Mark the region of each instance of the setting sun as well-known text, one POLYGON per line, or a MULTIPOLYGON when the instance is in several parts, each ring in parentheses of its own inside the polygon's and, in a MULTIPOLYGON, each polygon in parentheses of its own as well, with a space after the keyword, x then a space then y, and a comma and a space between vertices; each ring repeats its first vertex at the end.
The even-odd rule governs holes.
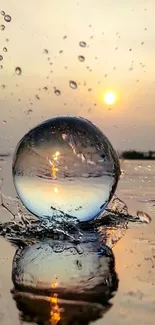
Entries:
POLYGON ((106 92, 104 96, 104 102, 109 105, 115 104, 114 103, 116 100, 116 94, 114 92, 108 91, 110 92, 106 92))

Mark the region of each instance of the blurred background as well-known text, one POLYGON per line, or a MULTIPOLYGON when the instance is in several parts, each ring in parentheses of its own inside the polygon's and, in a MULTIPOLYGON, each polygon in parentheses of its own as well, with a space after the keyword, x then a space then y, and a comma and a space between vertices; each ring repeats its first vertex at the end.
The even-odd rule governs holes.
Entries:
POLYGON ((1 123, 0 142, 1 154, 15 147, 18 140, 31 128, 42 121, 58 114, 64 114, 79 115, 89 119, 98 125, 111 141, 116 150, 120 152, 124 150, 137 150, 144 151, 155 150, 154 142, 155 96, 155 66, 154 62, 155 52, 155 33, 154 22, 155 0, 140 1, 108 0, 84 0, 47 1, 30 0, 17 2, 16 0, 1 0, 0 9, 0 116, 1 123))

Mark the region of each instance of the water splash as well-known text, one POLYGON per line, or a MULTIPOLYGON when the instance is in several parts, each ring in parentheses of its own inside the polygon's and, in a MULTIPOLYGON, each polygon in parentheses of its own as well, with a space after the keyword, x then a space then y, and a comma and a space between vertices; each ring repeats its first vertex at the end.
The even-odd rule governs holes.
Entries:
POLYGON ((12 19, 10 15, 6 14, 4 17, 4 20, 7 22, 11 22, 12 19))
POLYGON ((55 215, 51 218, 38 219, 26 210, 19 200, 6 197, 1 193, 1 207, 9 213, 10 217, 10 221, 0 223, 0 236, 4 237, 16 245, 17 242, 24 243, 21 245, 26 245, 37 242, 42 239, 47 238, 59 239, 63 240, 66 238, 73 242, 81 242, 89 240, 87 232, 87 238, 84 231, 90 231, 90 234, 97 232, 98 233, 103 244, 112 248, 125 233, 128 228, 147 224, 151 222, 150 216, 144 212, 137 211, 134 217, 128 213, 128 209, 125 203, 115 196, 110 203, 101 216, 89 222, 81 222, 75 217, 69 217, 63 213, 63 219, 61 210, 57 211, 55 215))
POLYGON ((69 81, 69 85, 72 89, 76 89, 77 87, 77 83, 75 81, 71 80, 69 81))
POLYGON ((87 46, 86 42, 82 41, 80 41, 79 44, 80 47, 86 47, 87 46))
POLYGON ((15 70, 16 75, 21 75, 22 73, 22 71, 20 67, 16 67, 15 70))
POLYGON ((5 26, 4 25, 0 25, 0 30, 4 31, 3 30, 5 29, 5 26))
POLYGON ((84 62, 85 61, 85 57, 81 55, 80 56, 79 54, 78 59, 80 62, 84 62))
POLYGON ((55 89, 54 92, 56 96, 60 96, 61 95, 61 91, 59 89, 55 89))

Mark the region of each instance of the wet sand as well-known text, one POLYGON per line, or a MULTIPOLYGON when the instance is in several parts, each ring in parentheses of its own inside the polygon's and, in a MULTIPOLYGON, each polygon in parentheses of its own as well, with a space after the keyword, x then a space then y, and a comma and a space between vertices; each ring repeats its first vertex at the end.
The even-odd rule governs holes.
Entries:
MULTIPOLYGON (((142 325, 153 325, 155 312, 155 211, 154 202, 148 202, 148 199, 153 199, 155 183, 153 162, 149 164, 152 166, 150 174, 148 168, 149 162, 142 162, 142 169, 135 170, 140 162, 135 162, 131 164, 127 163, 122 167, 126 172, 126 174, 120 181, 117 193, 118 197, 125 201, 129 208, 129 212, 133 213, 137 210, 142 210, 148 213, 152 218, 152 222, 148 225, 134 228, 127 231, 125 236, 117 243, 113 250, 115 255, 116 263, 116 268, 119 278, 119 288, 115 297, 111 299, 112 307, 101 319, 93 323, 97 325, 107 324, 116 325, 124 324, 127 325, 140 323, 142 325), (132 177, 130 174, 130 168, 132 172, 132 177)), ((13 287, 11 279, 11 274, 12 260, 16 249, 8 242, 4 239, 0 237, 0 259, 1 263, 0 272, 0 324, 11 325, 17 325, 21 324, 19 317, 19 313, 12 298, 10 291, 13 287)))

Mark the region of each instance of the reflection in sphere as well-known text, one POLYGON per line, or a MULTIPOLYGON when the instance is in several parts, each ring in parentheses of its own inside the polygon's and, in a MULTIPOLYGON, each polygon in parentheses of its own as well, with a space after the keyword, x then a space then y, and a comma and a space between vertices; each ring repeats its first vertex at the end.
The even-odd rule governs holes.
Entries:
POLYGON ((13 168, 13 173, 14 183, 18 194, 21 200, 28 210, 40 218, 51 218, 60 213, 61 217, 66 214, 69 216, 75 217, 80 221, 89 221, 100 215, 104 210, 115 191, 120 173, 119 162, 116 154, 109 141, 101 131, 93 124, 86 119, 74 117, 66 116, 64 117, 56 117, 46 121, 37 126, 25 135, 18 144, 14 157, 13 168))

